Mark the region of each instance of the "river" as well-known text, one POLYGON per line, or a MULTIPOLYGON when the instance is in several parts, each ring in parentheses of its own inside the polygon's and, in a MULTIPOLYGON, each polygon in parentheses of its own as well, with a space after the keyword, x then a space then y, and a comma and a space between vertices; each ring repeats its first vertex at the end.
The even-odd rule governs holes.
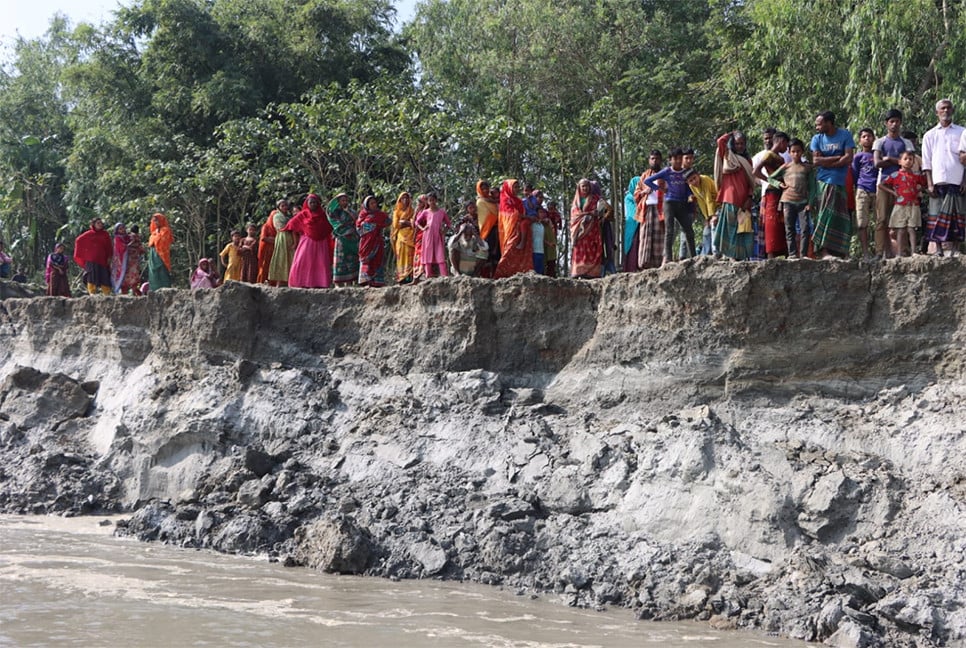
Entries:
POLYGON ((0 516, 0 646, 201 646, 270 647, 283 646, 376 647, 386 646, 455 647, 473 646, 542 648, 647 646, 739 648, 801 646, 808 644, 750 633, 719 632, 697 623, 658 623, 637 621, 629 610, 616 609, 602 612, 569 608, 546 597, 534 599, 497 588, 426 580, 395 582, 383 579, 333 576, 304 569, 289 569, 262 559, 232 556, 113 538, 113 525, 100 525, 104 518, 73 518, 0 516))

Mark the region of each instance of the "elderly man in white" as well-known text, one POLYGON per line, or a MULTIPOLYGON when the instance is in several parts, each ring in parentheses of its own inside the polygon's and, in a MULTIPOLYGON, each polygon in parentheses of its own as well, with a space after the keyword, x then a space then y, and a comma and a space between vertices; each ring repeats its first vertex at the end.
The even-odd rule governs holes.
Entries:
POLYGON ((929 241, 937 244, 937 252, 941 255, 945 250, 956 256, 960 242, 966 240, 966 177, 964 173, 964 156, 960 153, 966 143, 966 129, 952 122, 954 109, 950 99, 942 99, 936 103, 937 125, 925 133, 922 144, 922 169, 926 176, 929 195, 929 217, 925 235, 929 241))

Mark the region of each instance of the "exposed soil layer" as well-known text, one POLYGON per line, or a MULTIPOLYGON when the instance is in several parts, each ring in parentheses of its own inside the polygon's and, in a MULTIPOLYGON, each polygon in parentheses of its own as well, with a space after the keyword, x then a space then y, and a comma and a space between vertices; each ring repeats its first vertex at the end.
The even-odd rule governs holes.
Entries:
POLYGON ((118 531, 141 538, 233 552, 260 552, 290 564, 346 573, 464 579, 560 594, 576 605, 625 605, 649 619, 700 618, 720 627, 751 627, 838 646, 966 646, 966 384, 963 351, 966 309, 966 262, 922 257, 879 264, 824 262, 727 263, 703 258, 641 273, 588 282, 523 276, 495 282, 460 278, 378 290, 301 291, 232 284, 215 291, 162 290, 147 297, 19 298, 0 285, 0 512, 132 513, 118 531))

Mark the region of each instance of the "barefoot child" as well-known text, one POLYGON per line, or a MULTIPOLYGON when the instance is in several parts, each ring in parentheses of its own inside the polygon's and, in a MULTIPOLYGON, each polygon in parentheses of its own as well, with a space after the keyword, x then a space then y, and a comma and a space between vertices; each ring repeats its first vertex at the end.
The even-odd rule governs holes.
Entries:
POLYGON ((241 281, 242 262, 241 247, 242 239, 241 232, 237 230, 233 230, 230 235, 232 240, 224 247, 219 256, 222 264, 226 266, 223 281, 241 281))
POLYGON ((916 250, 916 228, 921 225, 921 215, 919 207, 919 193, 928 186, 925 176, 912 171, 915 161, 915 155, 908 151, 903 151, 900 156, 900 169, 882 180, 877 187, 881 191, 886 191, 895 196, 895 204, 889 221, 890 229, 896 233, 899 251, 904 251, 906 247, 906 240, 910 241, 908 250, 916 250))

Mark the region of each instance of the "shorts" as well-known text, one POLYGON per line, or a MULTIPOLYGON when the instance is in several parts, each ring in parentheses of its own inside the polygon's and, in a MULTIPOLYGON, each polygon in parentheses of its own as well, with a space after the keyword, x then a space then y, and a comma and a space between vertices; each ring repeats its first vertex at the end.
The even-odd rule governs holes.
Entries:
POLYGON ((855 192, 856 208, 856 223, 859 228, 864 228, 869 226, 870 222, 870 218, 876 203, 876 192, 868 192, 858 187, 855 192))
POLYGON ((896 205, 893 209, 889 224, 890 228, 898 229, 912 227, 920 227, 922 223, 920 207, 917 203, 916 205, 896 205))

